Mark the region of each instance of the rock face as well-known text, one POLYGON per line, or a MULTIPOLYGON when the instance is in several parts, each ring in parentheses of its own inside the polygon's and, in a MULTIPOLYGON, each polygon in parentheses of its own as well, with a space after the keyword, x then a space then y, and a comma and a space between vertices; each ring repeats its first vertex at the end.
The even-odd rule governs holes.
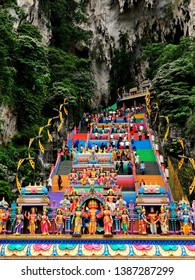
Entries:
POLYGON ((49 44, 52 35, 50 25, 50 23, 46 16, 42 13, 40 12, 39 7, 39 0, 17 0, 17 5, 23 9, 26 15, 26 21, 38 27, 43 38, 43 43, 48 44, 49 44))
MULTIPOLYGON (((87 3, 88 21, 84 28, 93 31, 93 37, 91 47, 91 57, 93 65, 94 76, 97 83, 97 92, 101 93, 102 90, 108 92, 109 71, 111 67, 111 58, 115 49, 119 48, 119 40, 120 34, 124 34, 127 39, 128 39, 129 49, 133 46, 139 46, 141 40, 144 40, 148 36, 154 41, 173 41, 177 42, 181 36, 195 36, 195 27, 194 23, 195 15, 195 0, 188 1, 178 0, 100 0, 102 1, 89 0, 81 1, 87 3)), ((143 79, 144 72, 139 76, 143 79)))
POLYGON ((0 138, 0 144, 4 143, 6 144, 14 133, 16 132, 16 121, 17 121, 16 117, 13 113, 8 106, 1 105, 0 108, 0 133, 1 131, 0 138))

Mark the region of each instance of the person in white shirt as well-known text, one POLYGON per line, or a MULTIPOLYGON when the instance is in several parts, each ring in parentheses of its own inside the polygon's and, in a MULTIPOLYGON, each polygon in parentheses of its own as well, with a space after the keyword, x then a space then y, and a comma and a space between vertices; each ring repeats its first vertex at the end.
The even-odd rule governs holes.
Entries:
POLYGON ((140 164, 140 171, 143 176, 145 173, 145 163, 142 161, 140 164))
POLYGON ((95 139, 98 139, 98 134, 99 133, 95 132, 95 139))

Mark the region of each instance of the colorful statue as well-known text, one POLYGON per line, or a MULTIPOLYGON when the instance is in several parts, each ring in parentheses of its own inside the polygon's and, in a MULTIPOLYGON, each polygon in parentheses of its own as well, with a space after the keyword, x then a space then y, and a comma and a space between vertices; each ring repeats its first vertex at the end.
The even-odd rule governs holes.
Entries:
POLYGON ((70 197, 70 203, 71 201, 70 210, 71 212, 75 212, 74 211, 78 202, 78 194, 77 190, 73 189, 71 192, 70 197))
POLYGON ((158 216, 158 220, 156 220, 160 222, 161 231, 161 234, 165 235, 168 234, 168 212, 166 211, 164 206, 161 206, 159 215, 158 216))
POLYGON ((70 209, 70 201, 68 196, 65 192, 64 197, 64 199, 60 201, 60 205, 63 209, 67 208, 70 209))
POLYGON ((86 225, 86 226, 88 229, 89 234, 94 235, 96 234, 97 224, 96 218, 101 218, 103 213, 102 212, 102 208, 100 212, 98 209, 98 202, 96 200, 92 199, 91 199, 88 204, 88 208, 86 212, 83 214, 85 218, 89 218, 89 222, 86 225))
POLYGON ((25 219, 26 218, 29 220, 28 227, 30 234, 35 234, 35 233, 37 226, 37 219, 36 208, 32 207, 31 209, 31 213, 28 212, 28 216, 26 211, 24 217, 25 215, 25 219))
POLYGON ((74 227, 73 236, 79 237, 81 236, 82 226, 82 217, 83 213, 79 205, 77 205, 74 214, 73 212, 72 222, 70 223, 74 224, 74 227))
POLYGON ((110 189, 106 192, 108 193, 107 197, 107 201, 109 202, 107 202, 109 207, 110 207, 111 212, 113 213, 116 207, 114 200, 115 200, 115 195, 113 195, 114 191, 113 189, 110 189))
POLYGON ((88 181, 88 176, 86 168, 82 170, 84 171, 81 173, 81 177, 80 181, 82 185, 86 185, 88 181))
POLYGON ((128 230, 130 221, 129 218, 128 211, 127 209, 123 209, 121 217, 121 228, 123 231, 123 233, 127 235, 128 234, 128 230))
POLYGON ((6 229, 6 223, 9 216, 9 211, 7 211, 5 212, 3 208, 0 208, 0 235, 2 232, 2 230, 6 229))
POLYGON ((100 174, 100 175, 98 179, 98 183, 101 187, 102 186, 105 184, 105 180, 104 173, 100 174))
POLYGON ((15 217, 13 221, 14 227, 14 233, 12 234, 16 235, 20 235, 22 232, 22 230, 24 226, 24 216, 21 212, 21 207, 18 207, 16 216, 15 217))
POLYGON ((57 234, 61 235, 63 231, 64 227, 64 221, 65 217, 64 217, 61 209, 59 209, 58 208, 57 213, 55 220, 55 223, 57 228, 57 232, 56 235, 59 235, 57 234))
POLYGON ((111 237, 112 235, 112 228, 113 220, 111 214, 111 212, 109 208, 108 204, 105 204, 103 212, 103 216, 104 232, 104 236, 107 237, 111 237))
POLYGON ((49 220, 47 215, 47 211, 45 210, 43 210, 43 214, 38 216, 38 218, 41 222, 40 221, 42 235, 49 235, 49 230, 51 226, 51 224, 49 220))
POLYGON ((69 179, 71 183, 76 184, 78 180, 78 176, 75 170, 76 169, 72 169, 72 171, 69 175, 69 179))
POLYGON ((184 208, 183 212, 179 218, 182 222, 182 226, 181 228, 184 234, 185 235, 189 235, 191 230, 191 224, 193 223, 193 219, 191 215, 189 215, 189 213, 187 209, 188 208, 184 208))
POLYGON ((146 229, 147 224, 149 224, 146 217, 146 211, 144 207, 141 209, 141 212, 139 218, 139 233, 141 234, 145 234, 143 235, 147 234, 146 229))
POLYGON ((119 198, 116 202, 116 207, 120 209, 121 210, 123 210, 126 206, 126 202, 123 198, 122 195, 119 195, 119 198))
POLYGON ((147 217, 147 220, 149 220, 151 234, 157 234, 157 226, 156 224, 158 220, 158 212, 156 212, 155 214, 154 209, 152 206, 150 209, 150 212, 147 217))

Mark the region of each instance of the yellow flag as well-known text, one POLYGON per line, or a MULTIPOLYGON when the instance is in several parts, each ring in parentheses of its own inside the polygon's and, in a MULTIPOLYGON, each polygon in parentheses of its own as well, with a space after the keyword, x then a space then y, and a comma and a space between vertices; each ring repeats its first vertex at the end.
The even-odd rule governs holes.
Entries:
POLYGON ((155 117, 154 122, 156 122, 158 114, 158 112, 157 110, 155 117))
POLYGON ((42 131, 44 128, 45 127, 40 127, 39 130, 39 136, 40 136, 42 131))
POLYGON ((190 195, 193 191, 195 186, 195 176, 193 180, 193 181, 189 188, 189 193, 190 195))
POLYGON ((59 112, 60 120, 61 122, 63 119, 62 112, 59 112))
MULTIPOLYGON (((67 110, 64 105, 64 112, 67 116, 68 115, 68 111, 67 110)), ((83 99, 82 98, 82 100, 83 100, 83 99)))
POLYGON ((31 138, 29 141, 29 148, 30 148, 32 143, 34 140, 34 138, 31 138))
POLYGON ((58 127, 57 131, 59 132, 61 129, 63 124, 63 120, 62 120, 58 127))
POLYGON ((165 116, 165 118, 167 122, 168 125, 169 123, 169 117, 167 116, 165 116))
POLYGON ((63 104, 60 104, 59 111, 62 109, 63 104))
POLYGON ((51 142, 52 142, 53 139, 51 134, 50 133, 48 129, 47 131, 48 137, 51 142))
POLYGON ((184 148, 184 143, 182 139, 180 139, 177 141, 181 144, 182 148, 183 150, 184 148))
POLYGON ((178 169, 182 169, 181 168, 184 162, 184 158, 180 158, 182 159, 178 162, 178 169))
POLYGON ((48 121, 47 125, 48 124, 49 126, 52 120, 52 118, 49 118, 48 121))
POLYGON ((21 159, 18 161, 17 170, 18 170, 23 162, 24 160, 25 159, 21 159))
POLYGON ((150 115, 150 109, 149 111, 148 107, 146 107, 148 115, 150 115))
POLYGON ((21 184, 20 184, 17 174, 16 176, 16 183, 19 193, 21 189, 21 184))
POLYGON ((169 133, 169 127, 168 125, 166 132, 164 136, 164 142, 167 138, 169 133))
POLYGON ((39 141, 39 147, 42 153, 44 153, 44 148, 40 140, 39 141))
MULTIPOLYGON (((31 159, 29 159, 30 164, 33 169, 35 168, 35 164, 33 160, 31 159)), ((28 157, 31 158, 30 152, 29 154, 28 152, 28 157)))
POLYGON ((193 158, 189 158, 189 160, 191 163, 195 171, 195 162, 193 158))

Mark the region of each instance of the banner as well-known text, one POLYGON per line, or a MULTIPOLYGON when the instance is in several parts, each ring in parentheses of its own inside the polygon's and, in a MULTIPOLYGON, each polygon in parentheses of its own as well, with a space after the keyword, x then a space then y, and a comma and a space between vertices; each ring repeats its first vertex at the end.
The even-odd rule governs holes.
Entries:
POLYGON ((184 162, 184 158, 180 158, 182 159, 178 162, 178 170, 181 169, 182 166, 184 162))
POLYGON ((39 134, 38 135, 40 136, 42 131, 44 128, 45 127, 40 127, 39 130, 39 134))
POLYGON ((62 112, 60 111, 59 113, 60 121, 64 120, 63 119, 62 112))
POLYGON ((44 153, 44 148, 40 140, 38 141, 39 143, 39 147, 42 153, 44 153))
POLYGON ((52 135, 50 133, 48 129, 47 131, 48 137, 51 143, 53 140, 52 135))
POLYGON ((29 141, 29 148, 30 148, 32 143, 34 140, 34 138, 31 138, 29 141))
MULTIPOLYGON (((33 169, 35 168, 35 162, 31 159, 29 159, 30 164, 33 169)), ((31 158, 30 152, 29 154, 28 152, 28 157, 31 158)))
POLYGON ((49 118, 48 121, 47 125, 50 125, 52 120, 52 118, 49 118))
POLYGON ((19 193, 21 189, 21 184, 20 184, 17 174, 16 176, 16 183, 19 193))
POLYGON ((193 181, 189 188, 189 193, 190 195, 193 191, 195 186, 195 176, 193 180, 193 181))
POLYGON ((63 120, 62 120, 57 129, 58 133, 61 129, 63 124, 63 120))
POLYGON ((25 159, 21 159, 18 161, 17 170, 18 170, 23 162, 24 160, 25 159))
POLYGON ((170 127, 168 125, 167 130, 164 137, 164 140, 165 142, 169 134, 169 131, 170 127))

